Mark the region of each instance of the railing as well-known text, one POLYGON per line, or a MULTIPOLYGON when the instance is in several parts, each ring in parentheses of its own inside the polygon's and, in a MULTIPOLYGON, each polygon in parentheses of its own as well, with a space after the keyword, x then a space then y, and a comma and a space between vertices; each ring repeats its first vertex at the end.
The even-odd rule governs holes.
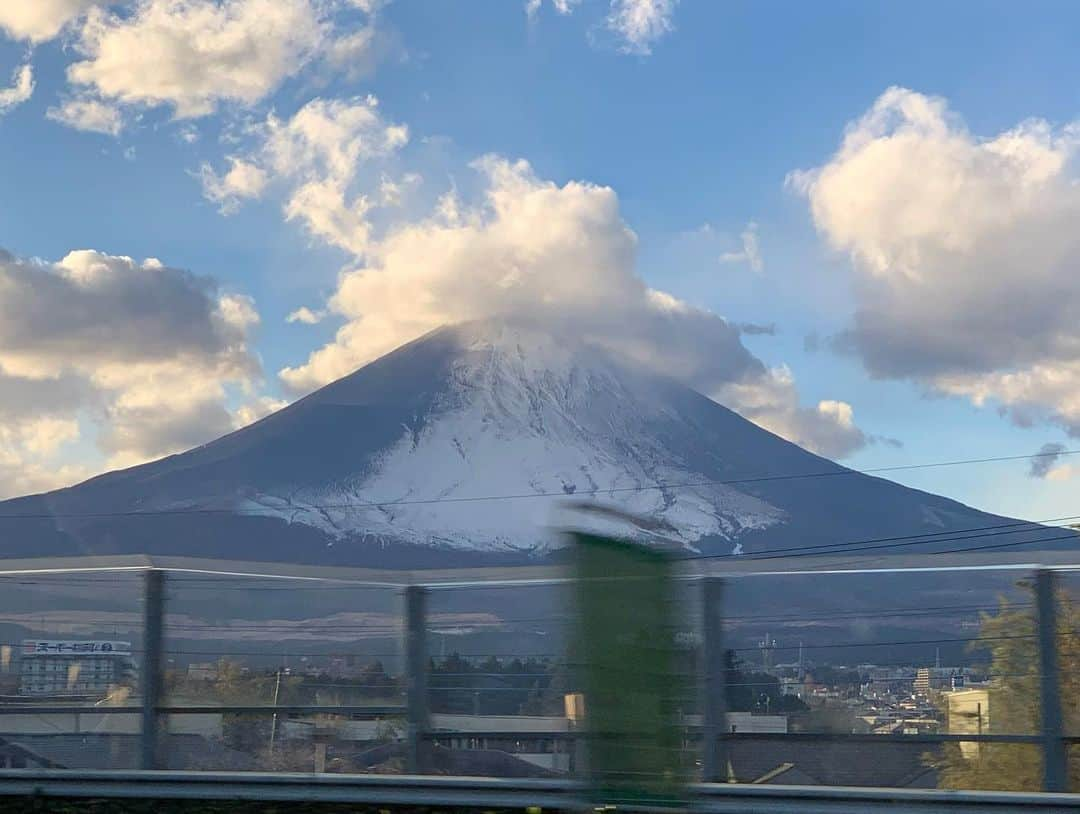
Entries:
MULTIPOLYGON (((460 810, 589 810, 584 786, 572 781, 519 780, 423 776, 331 775, 204 772, 114 771, 103 772, 10 770, 0 784, 0 796, 114 799, 263 801, 341 803, 460 810)), ((691 785, 683 809, 712 814, 857 814, 880 810, 895 814, 988 814, 1054 814, 1080 811, 1080 795, 1006 792, 945 792, 905 789, 869 789, 713 784, 691 785)), ((638 801, 622 807, 634 811, 672 811, 671 806, 651 806, 638 801)))
MULTIPOLYGON (((403 586, 405 704, 369 704, 175 705, 164 701, 164 621, 169 568, 139 568, 143 582, 143 640, 141 648, 141 702, 138 707, 24 703, 0 704, 0 716, 19 714, 137 714, 141 716, 140 768, 147 773, 6 770, 0 783, 0 793, 83 794, 270 799, 346 800, 405 805, 529 806, 564 807, 580 790, 573 782, 499 781, 420 777, 430 770, 431 744, 455 738, 488 739, 540 738, 571 743, 586 735, 578 731, 434 731, 429 703, 428 668, 429 601, 433 591, 469 586, 507 584, 482 578, 403 586), (368 716, 403 716, 406 722, 406 770, 410 777, 390 778, 206 772, 160 772, 163 716, 204 713, 267 715, 306 714, 368 716)), ((699 680, 702 718, 700 726, 688 728, 687 737, 700 743, 702 785, 693 787, 694 804, 708 811, 743 811, 750 802, 760 811, 856 811, 888 804, 891 811, 933 811, 945 805, 940 794, 893 790, 878 792, 735 786, 725 785, 728 746, 743 739, 864 743, 1018 743, 1038 746, 1042 757, 1044 792, 1053 793, 1067 791, 1068 747, 1080 740, 1064 731, 1059 675, 1056 589, 1059 570, 1077 570, 1072 564, 1033 568, 1039 659, 1039 734, 970 733, 966 734, 876 735, 809 733, 730 733, 725 727, 725 577, 712 575, 689 576, 700 584, 701 654, 699 680)), ((1048 810, 1080 808, 1072 796, 949 793, 948 795, 949 809, 1017 811, 1039 805, 1048 810)), ((552 585, 565 581, 561 576, 522 579, 522 585, 552 585)))

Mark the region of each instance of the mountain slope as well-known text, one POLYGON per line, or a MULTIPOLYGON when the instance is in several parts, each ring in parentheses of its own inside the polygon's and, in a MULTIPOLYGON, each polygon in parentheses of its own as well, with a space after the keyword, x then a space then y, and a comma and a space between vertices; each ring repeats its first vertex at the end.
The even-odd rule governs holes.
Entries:
MULTIPOLYGON (((596 493, 596 500, 657 518, 688 552, 757 552, 864 539, 983 527, 1004 521, 946 499, 854 473, 833 477, 846 470, 778 438, 681 384, 637 369, 586 345, 554 337, 540 330, 493 321, 438 329, 243 430, 182 454, 99 477, 70 489, 0 503, 3 556, 130 552, 381 565, 444 565, 536 558, 559 544, 549 526, 559 518, 556 497, 596 493), (770 479, 777 475, 819 475, 824 477, 770 479)), ((914 552, 950 547, 940 544, 915 546, 914 552)))

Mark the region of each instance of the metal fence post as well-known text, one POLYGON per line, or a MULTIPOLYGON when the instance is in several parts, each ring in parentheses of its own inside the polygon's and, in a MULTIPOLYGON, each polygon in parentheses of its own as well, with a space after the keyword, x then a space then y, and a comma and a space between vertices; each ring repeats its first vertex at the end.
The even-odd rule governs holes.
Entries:
POLYGON ((428 684, 427 680, 428 658, 426 642, 426 617, 428 590, 419 586, 410 586, 405 589, 405 638, 406 672, 407 736, 406 771, 412 774, 421 774, 428 770, 428 757, 431 745, 426 738, 429 729, 428 684))
POLYGON ((141 767, 147 770, 162 768, 158 710, 162 692, 162 659, 163 637, 164 572, 157 569, 149 569, 144 574, 144 635, 140 677, 142 693, 141 767))
POLYGON ((703 636, 701 659, 702 710, 702 782, 722 782, 727 779, 726 720, 726 671, 723 629, 723 579, 715 577, 704 578, 702 585, 702 602, 703 636))
POLYGON ((1058 634, 1056 598, 1056 578, 1054 572, 1047 569, 1039 569, 1036 573, 1036 589, 1037 619, 1040 656, 1041 694, 1040 703, 1044 766, 1044 792, 1063 792, 1067 790, 1067 753, 1064 738, 1057 642, 1058 634))

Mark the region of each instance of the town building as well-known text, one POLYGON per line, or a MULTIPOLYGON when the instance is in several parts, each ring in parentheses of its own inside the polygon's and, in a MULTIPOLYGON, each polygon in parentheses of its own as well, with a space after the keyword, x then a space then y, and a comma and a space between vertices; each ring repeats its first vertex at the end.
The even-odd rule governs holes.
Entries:
POLYGON ((108 641, 24 640, 20 658, 18 694, 24 696, 105 696, 113 688, 130 680, 134 672, 130 642, 108 641))
POLYGON ((931 672, 930 668, 919 668, 916 673, 914 684, 914 692, 918 695, 928 695, 931 688, 931 672))

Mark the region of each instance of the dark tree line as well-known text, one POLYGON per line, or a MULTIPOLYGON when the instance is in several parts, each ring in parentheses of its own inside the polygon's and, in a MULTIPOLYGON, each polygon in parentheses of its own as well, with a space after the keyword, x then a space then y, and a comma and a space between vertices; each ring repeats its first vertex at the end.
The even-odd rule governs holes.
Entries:
POLYGON ((515 715, 561 715, 564 711, 564 694, 570 690, 564 665, 545 659, 530 658, 502 660, 492 657, 479 662, 455 654, 437 660, 432 659, 429 665, 429 701, 432 712, 458 714, 515 715))

